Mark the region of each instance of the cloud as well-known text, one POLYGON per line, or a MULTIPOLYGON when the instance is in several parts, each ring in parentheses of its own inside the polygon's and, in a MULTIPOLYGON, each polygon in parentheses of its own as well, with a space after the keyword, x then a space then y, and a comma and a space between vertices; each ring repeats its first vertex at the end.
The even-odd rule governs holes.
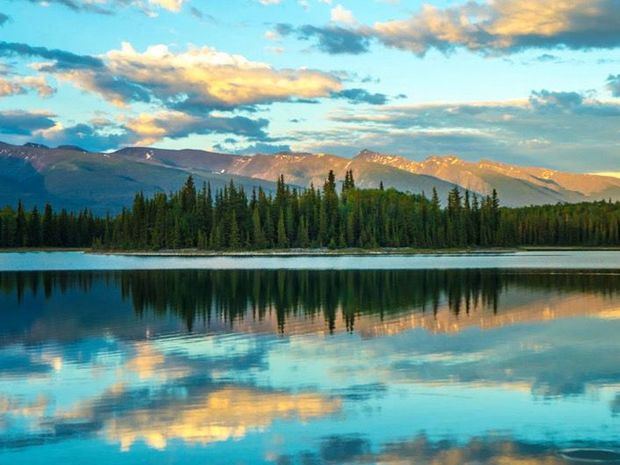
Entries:
POLYGON ((490 0, 483 2, 471 1, 458 6, 442 8, 426 5, 417 13, 407 19, 376 23, 372 29, 372 35, 388 46, 410 51, 422 57, 430 48, 446 52, 458 47, 485 53, 509 53, 528 48, 569 48, 573 49, 612 48, 620 45, 620 12, 616 0, 578 0, 566 1, 544 0, 490 0))
POLYGON ((342 5, 338 4, 331 10, 330 15, 331 21, 337 23, 341 23, 347 25, 356 25, 357 23, 356 19, 351 11, 343 7, 342 5))
POLYGON ((540 90, 531 93, 530 98, 513 101, 444 103, 413 105, 385 105, 373 110, 372 106, 364 110, 340 110, 328 116, 334 124, 328 131, 299 130, 292 133, 294 150, 321 151, 349 155, 357 153, 360 147, 418 158, 433 154, 454 154, 476 161, 482 158, 500 159, 513 163, 548 166, 577 171, 609 171, 620 164, 620 158, 617 148, 620 144, 620 134, 617 129, 620 122, 620 102, 599 100, 586 94, 540 90), (596 154, 595 158, 586 155, 596 154))
MULTIPOLYGON (((138 141, 147 145, 165 138, 177 139, 193 134, 229 134, 242 137, 244 145, 250 142, 272 143, 273 139, 266 133, 268 121, 240 115, 222 116, 222 112, 256 112, 259 106, 278 102, 313 103, 321 99, 344 99, 352 103, 385 104, 388 98, 382 93, 372 93, 360 88, 343 89, 343 77, 335 73, 327 73, 304 68, 298 69, 276 69, 265 63, 251 61, 242 56, 225 53, 209 47, 190 47, 179 53, 164 45, 151 46, 141 53, 125 42, 120 49, 98 56, 81 55, 62 50, 33 46, 22 43, 0 42, 0 55, 40 59, 29 66, 41 74, 16 81, 0 82, 0 88, 5 95, 13 95, 34 88, 41 95, 48 95, 54 90, 45 83, 46 74, 88 92, 97 94, 114 105, 128 109, 135 104, 147 104, 152 108, 151 113, 129 114, 115 127, 118 131, 111 134, 94 128, 90 123, 65 127, 57 126, 49 133, 54 139, 71 141, 92 148, 109 149, 113 143, 138 141)), ((286 27, 280 27, 279 31, 286 31, 286 27)))
POLYGON ((354 104, 366 103, 373 105, 383 105, 387 103, 388 99, 386 95, 381 93, 371 93, 364 89, 358 88, 354 88, 350 89, 346 89, 332 94, 332 98, 339 98, 346 99, 349 103, 354 104))
POLYGON ((267 40, 276 41, 280 40, 281 38, 280 34, 276 31, 269 30, 265 32, 264 36, 267 40))
POLYGON ((144 113, 134 118, 130 118, 125 124, 126 128, 139 138, 139 144, 149 145, 164 138, 178 139, 193 134, 222 134, 231 133, 253 139, 268 139, 264 131, 268 124, 268 120, 262 119, 255 120, 240 116, 230 117, 221 117, 217 116, 199 117, 176 111, 162 111, 155 114, 148 114, 144 113))
POLYGON ((182 8, 183 5, 186 0, 148 0, 148 6, 154 7, 158 7, 172 12, 179 12, 182 8))
POLYGON ((0 56, 10 56, 33 57, 41 58, 54 61, 54 69, 59 70, 71 69, 72 70, 79 69, 100 70, 104 68, 103 62, 98 58, 87 55, 78 55, 63 50, 51 49, 44 47, 34 47, 24 43, 17 43, 0 41, 0 56))
POLYGON ((507 54, 527 49, 571 49, 612 48, 620 46, 620 11, 616 0, 580 0, 566 1, 544 0, 480 0, 463 2, 459 5, 442 8, 427 4, 409 18, 378 22, 371 26, 359 26, 350 12, 339 5, 332 10, 332 22, 349 25, 348 29, 331 25, 323 27, 303 26, 296 29, 289 26, 289 33, 295 31, 299 40, 315 39, 319 50, 332 54, 344 53, 359 54, 369 52, 369 42, 375 40, 387 46, 412 52, 423 57, 431 48, 446 53, 461 48, 487 55, 507 54))
POLYGON ((224 134, 233 134, 247 141, 255 141, 268 142, 272 140, 265 131, 268 125, 268 119, 252 119, 240 116, 227 117, 214 115, 196 116, 170 110, 164 110, 154 113, 142 113, 135 116, 127 116, 122 121, 114 122, 99 118, 86 123, 66 125, 59 121, 56 115, 49 112, 29 112, 13 110, 0 112, 0 133, 16 136, 27 136, 29 140, 51 146, 66 145, 77 145, 92 151, 104 151, 128 145, 150 145, 166 138, 177 139, 193 135, 224 134))
POLYGON ((141 53, 137 51, 128 43, 124 43, 120 50, 113 50, 101 57, 93 68, 78 66, 72 69, 64 61, 37 66, 40 71, 54 74, 57 78, 68 81, 85 90, 97 93, 118 105, 156 100, 173 109, 194 112, 203 112, 215 109, 223 110, 297 99, 311 99, 329 96, 332 92, 340 90, 342 85, 339 79, 329 74, 310 70, 275 69, 266 64, 247 60, 243 56, 224 53, 209 47, 193 47, 181 53, 175 53, 164 45, 151 46, 141 53))
POLYGON ((9 79, 0 77, 0 97, 3 97, 15 95, 24 94, 31 90, 36 91, 40 97, 48 97, 54 94, 56 90, 48 84, 42 76, 29 76, 25 77, 16 77, 9 79))
POLYGON ((607 85, 609 89, 614 97, 620 97, 620 74, 616 75, 610 75, 607 80, 607 85))
MULTIPOLYGON (((164 10, 175 13, 181 11, 182 7, 186 0, 86 0, 47 0, 44 4, 55 4, 64 6, 76 12, 85 12, 109 15, 115 14, 119 9, 127 7, 134 7, 152 16, 159 10, 164 10)), ((22 0, 32 3, 43 3, 38 0, 22 0)))
POLYGON ((138 140, 138 136, 132 133, 125 128, 116 125, 102 124, 95 121, 89 123, 81 123, 65 127, 56 121, 53 127, 43 129, 37 132, 33 140, 36 142, 51 146, 70 145, 74 145, 82 147, 90 151, 104 151, 115 148, 120 146, 133 144, 138 140))
POLYGON ((557 112, 575 115, 590 115, 620 117, 620 105, 613 103, 604 103, 594 99, 590 99, 582 94, 575 92, 554 92, 546 90, 532 92, 529 101, 531 108, 539 112, 557 112))
POLYGON ((31 135, 37 131, 51 128, 55 125, 54 116, 52 113, 41 111, 3 110, 0 113, 0 133, 15 135, 31 135))
POLYGON ((264 154, 269 154, 285 152, 291 152, 291 147, 287 144, 275 144, 259 142, 241 147, 235 145, 237 141, 233 139, 233 140, 226 141, 230 144, 217 144, 213 147, 217 150, 222 151, 227 153, 231 153, 243 155, 264 154))
POLYGON ((355 30, 338 26, 317 27, 310 25, 295 27, 289 24, 278 24, 276 27, 277 32, 283 36, 295 35, 299 40, 316 40, 318 49, 329 54, 360 54, 368 52, 370 40, 367 36, 355 30))
MULTIPOLYGON (((270 142, 271 138, 265 132, 268 125, 267 119, 252 119, 241 115, 229 116, 216 115, 214 111, 254 110, 257 105, 285 102, 313 101, 319 98, 328 98, 342 89, 341 79, 334 75, 306 69, 275 69, 265 63, 253 62, 241 56, 224 53, 209 47, 192 47, 177 54, 164 45, 151 46, 143 52, 138 52, 129 44, 124 44, 120 50, 113 50, 99 57, 74 54, 70 52, 20 43, 0 42, 0 55, 41 58, 45 60, 31 65, 38 72, 72 84, 85 91, 98 94, 108 101, 120 107, 127 107, 136 103, 147 103, 155 107, 152 113, 126 116, 114 133, 103 132, 88 124, 80 124, 67 128, 57 125, 45 135, 57 140, 85 145, 90 148, 109 149, 116 143, 137 141, 150 144, 165 138, 177 139, 193 134, 233 134, 249 141, 270 142)), ((34 88, 41 95, 49 95, 53 90, 46 83, 43 75, 0 81, 0 94, 13 95, 34 88)))

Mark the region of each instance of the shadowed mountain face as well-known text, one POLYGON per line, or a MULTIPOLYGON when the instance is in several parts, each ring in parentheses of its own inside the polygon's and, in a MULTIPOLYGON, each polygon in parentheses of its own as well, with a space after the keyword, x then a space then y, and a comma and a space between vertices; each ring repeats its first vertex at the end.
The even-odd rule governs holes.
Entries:
POLYGON ((53 149, 33 144, 22 146, 0 144, 0 204, 14 204, 20 197, 29 205, 53 201, 54 205, 75 209, 89 206, 97 212, 116 211, 130 204, 135 192, 142 191, 146 194, 176 190, 190 173, 200 183, 209 182, 213 188, 219 188, 231 180, 247 189, 259 187, 271 192, 274 187, 273 181, 282 173, 288 183, 302 187, 322 185, 328 171, 332 169, 340 180, 347 170, 353 170, 357 186, 364 188, 377 188, 381 183, 399 190, 430 195, 434 187, 443 200, 455 185, 479 194, 487 194, 496 188, 504 205, 515 206, 609 199, 620 200, 620 178, 562 172, 541 168, 522 167, 487 161, 475 163, 464 161, 452 156, 441 157, 435 156, 420 162, 364 150, 351 159, 324 154, 294 153, 281 153, 270 155, 240 156, 196 150, 169 150, 140 147, 127 148, 108 154, 88 152, 79 147, 65 146, 53 149))
MULTIPOLYGON (((185 165, 151 161, 140 149, 126 149, 112 154, 90 153, 76 147, 50 149, 38 146, 13 146, 4 143, 0 147, 0 205, 14 205, 20 197, 28 205, 40 205, 49 201, 57 206, 71 209, 90 208, 96 213, 115 212, 131 204, 135 193, 141 191, 148 195, 158 192, 176 191, 185 181, 190 174, 194 175, 197 185, 207 182, 215 189, 221 188, 232 179, 238 185, 246 188, 261 187, 267 191, 275 191, 275 183, 231 174, 223 174, 205 167, 190 168, 192 157, 185 165)), ((180 151, 178 158, 182 158, 186 151, 180 151)))

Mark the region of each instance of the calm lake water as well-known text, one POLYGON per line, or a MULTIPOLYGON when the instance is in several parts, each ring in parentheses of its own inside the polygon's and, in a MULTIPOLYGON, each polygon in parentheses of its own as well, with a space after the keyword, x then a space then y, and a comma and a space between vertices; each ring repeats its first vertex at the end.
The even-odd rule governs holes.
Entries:
MULTIPOLYGON (((490 269, 491 264, 508 257, 478 257, 482 267, 466 269, 407 269, 388 258, 395 269, 269 270, 177 270, 0 272, 0 464, 318 464, 549 465, 620 463, 620 270, 614 270, 608 254, 581 256, 582 265, 556 266, 562 259, 551 253, 540 270, 531 264, 542 255, 511 257, 516 269, 490 269)), ((1 257, 1 269, 14 268, 16 262, 70 266, 66 255, 13 254, 1 257)), ((348 268, 347 258, 319 259, 329 268, 348 268)), ((362 259, 365 268, 377 268, 386 258, 362 259)), ((112 266, 117 258, 96 257, 96 266, 112 266)), ((454 268, 462 267, 463 257, 454 257, 454 268)), ((439 256, 442 268, 452 258, 439 256)), ((134 264, 151 260, 128 258, 134 264)))

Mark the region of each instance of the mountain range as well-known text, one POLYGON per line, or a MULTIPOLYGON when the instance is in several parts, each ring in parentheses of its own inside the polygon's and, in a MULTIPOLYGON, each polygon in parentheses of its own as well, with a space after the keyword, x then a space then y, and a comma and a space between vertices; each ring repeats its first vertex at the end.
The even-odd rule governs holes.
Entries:
POLYGON ((353 170, 356 186, 375 189, 380 183, 403 191, 430 194, 435 187, 443 200, 455 185, 484 196, 496 188, 504 205, 515 206, 610 199, 620 200, 620 178, 558 171, 545 168, 524 167, 491 161, 468 162, 453 156, 431 156, 423 161, 413 161, 403 157, 364 150, 351 159, 327 154, 295 153, 259 154, 251 156, 234 155, 198 150, 169 150, 145 147, 129 147, 110 153, 89 152, 76 146, 63 146, 51 148, 38 144, 12 145, 0 142, 0 205, 15 204, 20 198, 28 205, 49 202, 59 207, 75 209, 88 207, 100 213, 117 211, 131 203, 135 192, 142 191, 147 195, 156 192, 177 190, 191 173, 198 184, 209 182, 213 188, 220 188, 231 180, 247 189, 260 187, 269 192, 275 189, 275 180, 281 173, 289 184, 300 187, 321 186, 329 170, 334 170, 338 179, 342 179, 347 170, 353 170))

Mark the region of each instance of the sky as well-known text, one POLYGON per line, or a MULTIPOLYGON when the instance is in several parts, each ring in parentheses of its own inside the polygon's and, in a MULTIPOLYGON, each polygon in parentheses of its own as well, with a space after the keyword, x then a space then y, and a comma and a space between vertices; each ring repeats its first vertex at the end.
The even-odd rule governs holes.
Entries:
POLYGON ((4 0, 0 5, 0 141, 19 144, 33 141, 51 146, 76 145, 92 151, 109 151, 133 144, 170 148, 193 148, 235 153, 273 153, 286 150, 329 153, 351 157, 364 148, 420 160, 430 155, 452 154, 471 161, 484 159, 582 172, 620 172, 620 2, 616 0, 50 0, 4 0))

